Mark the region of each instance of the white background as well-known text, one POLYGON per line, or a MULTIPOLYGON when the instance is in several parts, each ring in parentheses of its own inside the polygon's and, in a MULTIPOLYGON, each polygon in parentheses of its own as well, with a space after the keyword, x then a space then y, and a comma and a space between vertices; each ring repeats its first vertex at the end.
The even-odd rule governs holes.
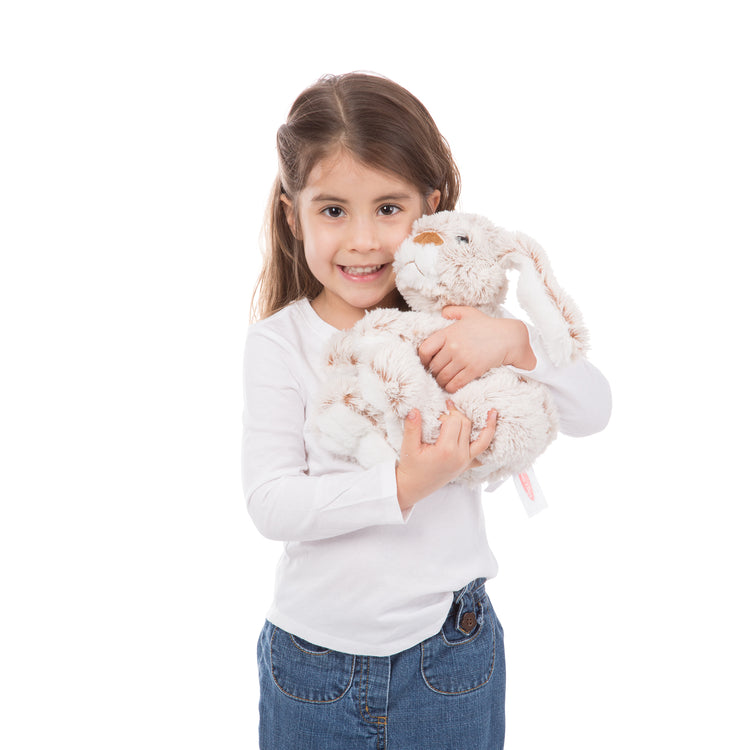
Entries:
POLYGON ((550 2, 349 4, 204 2, 27 2, 4 3, 0 16, 0 324, 1 346, 0 743, 4 748, 247 748, 256 746, 257 700, 254 645, 267 605, 278 546, 259 537, 244 509, 239 482, 241 359, 265 200, 275 171, 274 136, 296 94, 320 75, 366 68, 392 77, 423 100, 452 146, 464 180, 462 207, 535 236, 551 255, 557 276, 581 307, 593 337, 592 359, 612 382, 615 409, 607 431, 582 441, 560 437, 536 467, 552 507, 529 521, 509 484, 486 498, 488 528, 501 570, 489 587, 507 634, 509 750, 552 748, 748 748, 748 574, 747 397, 739 364, 745 360, 748 251, 748 44, 739 2, 550 2))

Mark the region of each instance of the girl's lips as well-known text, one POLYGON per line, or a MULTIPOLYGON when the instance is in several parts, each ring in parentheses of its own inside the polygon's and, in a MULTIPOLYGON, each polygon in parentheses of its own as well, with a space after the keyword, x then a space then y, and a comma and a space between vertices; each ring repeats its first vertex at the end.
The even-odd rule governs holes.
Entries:
POLYGON ((338 268, 345 277, 351 280, 358 281, 367 281, 377 278, 388 268, 389 264, 373 264, 366 266, 345 266, 339 265, 338 268))

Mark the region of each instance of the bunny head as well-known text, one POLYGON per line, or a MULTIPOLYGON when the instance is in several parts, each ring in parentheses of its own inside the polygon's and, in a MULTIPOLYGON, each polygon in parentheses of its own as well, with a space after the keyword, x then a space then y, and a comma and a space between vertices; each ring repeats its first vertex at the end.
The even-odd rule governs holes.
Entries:
POLYGON ((413 310, 439 313, 446 305, 465 305, 480 308, 491 314, 503 303, 507 293, 508 283, 505 268, 497 261, 502 245, 502 232, 483 216, 448 211, 444 211, 417 219, 411 233, 395 254, 394 263, 397 287, 406 301, 413 310))
POLYGON ((545 348, 555 365, 566 364, 584 353, 587 347, 588 337, 577 306, 557 283, 544 250, 534 239, 518 232, 510 232, 495 225, 483 216, 452 211, 445 211, 422 217, 414 223, 411 233, 399 248, 394 257, 397 287, 412 310, 439 313, 446 305, 462 305, 475 307, 490 315, 496 315, 508 293, 508 270, 519 271, 517 294, 519 302, 541 334, 545 348))

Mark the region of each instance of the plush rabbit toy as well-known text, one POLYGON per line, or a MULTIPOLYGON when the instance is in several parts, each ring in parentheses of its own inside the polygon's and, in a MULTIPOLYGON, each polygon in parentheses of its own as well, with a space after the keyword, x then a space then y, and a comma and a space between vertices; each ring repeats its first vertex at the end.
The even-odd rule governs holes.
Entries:
POLYGON ((473 422, 472 441, 484 426, 491 407, 498 410, 497 428, 491 445, 478 457, 482 465, 468 469, 458 480, 471 483, 496 482, 527 469, 555 438, 558 425, 556 411, 547 387, 507 367, 496 368, 449 395, 422 365, 416 349, 430 334, 453 323, 440 315, 446 305, 473 306, 494 317, 506 317, 502 306, 508 290, 508 270, 518 270, 517 299, 541 335, 543 345, 553 363, 561 366, 584 354, 587 338, 577 307, 556 282, 543 249, 531 237, 497 227, 482 216, 447 211, 420 218, 395 255, 396 285, 412 311, 383 308, 369 312, 352 328, 334 335, 328 348, 325 376, 314 422, 325 447, 336 454, 350 458, 366 468, 398 455, 402 440, 404 419, 414 406, 421 412, 424 442, 435 442, 440 430, 439 416, 445 413, 448 397, 473 422))

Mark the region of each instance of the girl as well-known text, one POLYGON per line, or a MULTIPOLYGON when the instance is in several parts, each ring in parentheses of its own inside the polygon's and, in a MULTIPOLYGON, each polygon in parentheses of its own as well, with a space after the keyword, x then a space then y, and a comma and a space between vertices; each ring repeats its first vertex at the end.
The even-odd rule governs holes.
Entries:
MULTIPOLYGON (((436 444, 422 444, 419 412, 413 410, 406 422, 400 460, 363 470, 322 450, 307 427, 308 409, 322 380, 321 353, 333 331, 350 327, 371 308, 404 305, 395 287, 392 262, 395 251, 420 214, 455 208, 460 178, 447 145, 421 102, 395 83, 374 75, 351 74, 323 79, 299 95, 278 135, 279 172, 269 206, 267 252, 257 291, 259 322, 249 328, 245 357, 245 400, 242 457, 244 490, 249 512, 262 534, 286 543, 277 570, 274 598, 258 643, 260 682, 260 747, 276 750, 381 748, 446 750, 503 748, 505 669, 502 629, 482 584, 498 571, 486 538, 479 491, 451 484, 486 447, 494 434, 496 415, 491 412, 483 432, 471 443, 470 422, 449 403, 436 444)), ((554 369, 524 322, 492 319, 471 308, 449 308, 455 323, 424 341, 419 356, 449 394, 495 365, 508 364, 547 384, 556 398, 563 433, 582 435, 602 429, 609 418, 609 390, 603 376, 585 360, 561 370, 554 369)))

